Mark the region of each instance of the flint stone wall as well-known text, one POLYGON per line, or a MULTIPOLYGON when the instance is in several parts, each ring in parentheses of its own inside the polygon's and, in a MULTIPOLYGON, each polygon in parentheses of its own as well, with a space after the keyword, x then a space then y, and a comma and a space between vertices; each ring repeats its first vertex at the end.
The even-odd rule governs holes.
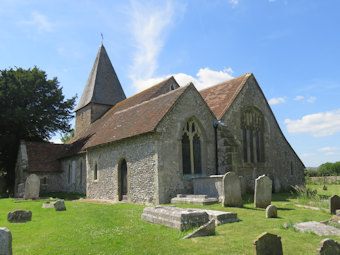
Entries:
POLYGON ((200 94, 192 88, 188 88, 177 101, 176 103, 159 124, 156 131, 160 134, 157 140, 158 164, 158 170, 157 177, 159 181, 158 185, 159 193, 159 203, 169 203, 172 198, 179 194, 194 194, 193 183, 193 177, 209 176, 215 174, 215 143, 213 123, 214 117, 209 108, 205 103, 200 94), (195 120, 201 131, 201 147, 202 169, 202 174, 183 175, 182 158, 182 146, 181 142, 183 133, 183 129, 187 122, 192 118, 195 120))
POLYGON ((157 157, 153 135, 149 134, 135 137, 118 142, 102 146, 89 149, 86 156, 87 180, 87 198, 92 199, 99 199, 112 200, 118 202, 118 177, 119 165, 122 159, 125 159, 127 163, 127 170, 128 202, 133 203, 140 203, 147 204, 158 203, 158 198, 155 174, 157 163, 157 157), (98 171, 97 175, 99 177, 94 181, 94 169, 96 163, 98 171))
POLYGON ((273 188, 277 191, 289 189, 291 185, 300 185, 304 184, 304 166, 283 135, 269 106, 254 77, 250 77, 242 90, 222 118, 222 121, 227 124, 227 127, 219 127, 218 132, 219 150, 218 148, 219 170, 221 174, 230 171, 236 172, 240 176, 244 176, 247 184, 247 192, 253 193, 255 180, 259 176, 265 174, 269 176, 274 181, 273 188), (265 163, 248 163, 243 161, 243 151, 241 121, 242 111, 248 106, 253 106, 259 109, 262 113, 264 117, 264 149, 265 163))

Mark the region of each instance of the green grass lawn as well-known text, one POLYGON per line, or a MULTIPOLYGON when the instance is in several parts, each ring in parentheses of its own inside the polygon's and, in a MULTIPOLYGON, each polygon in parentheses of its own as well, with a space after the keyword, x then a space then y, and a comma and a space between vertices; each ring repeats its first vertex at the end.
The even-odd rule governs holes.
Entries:
MULTIPOLYGON (((273 194, 273 204, 278 207, 278 219, 265 219, 265 209, 258 209, 253 207, 253 198, 249 195, 244 198, 246 202, 243 208, 224 208, 219 204, 203 206, 177 205, 183 207, 193 207, 236 212, 240 221, 236 223, 226 224, 216 227, 216 236, 195 238, 184 240, 180 239, 186 234, 173 229, 147 223, 140 220, 141 214, 145 206, 128 204, 97 204, 81 202, 66 201, 67 211, 55 212, 53 208, 49 209, 41 208, 43 201, 32 201, 15 203, 13 199, 0 199, 0 227, 6 227, 11 230, 13 238, 13 254, 20 254, 253 254, 252 241, 260 234, 265 231, 281 236, 284 254, 314 254, 321 240, 325 238, 311 233, 303 233, 297 232, 292 228, 285 229, 282 225, 286 223, 294 223, 313 220, 318 221, 329 219, 331 215, 325 210, 315 211, 308 209, 296 207, 297 199, 288 193, 273 194), (31 210, 33 214, 31 223, 8 223, 6 218, 8 212, 17 209, 31 210)), ((328 184, 328 195, 340 192, 340 185, 335 185, 330 189, 328 184)), ((340 237, 330 236, 329 237, 340 242, 340 237)))

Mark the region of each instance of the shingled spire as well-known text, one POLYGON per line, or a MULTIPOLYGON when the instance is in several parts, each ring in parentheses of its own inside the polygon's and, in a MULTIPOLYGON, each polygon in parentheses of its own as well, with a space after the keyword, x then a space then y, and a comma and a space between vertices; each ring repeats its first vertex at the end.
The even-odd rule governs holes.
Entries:
POLYGON ((110 107, 127 98, 123 90, 103 44, 102 44, 99 49, 94 63, 76 110, 76 134, 78 134, 89 125, 104 114, 110 107))
POLYGON ((85 87, 83 91, 82 96, 76 109, 76 112, 90 103, 104 104, 112 106, 126 98, 125 94, 123 90, 113 67, 105 49, 102 44, 99 49, 93 66, 85 87))

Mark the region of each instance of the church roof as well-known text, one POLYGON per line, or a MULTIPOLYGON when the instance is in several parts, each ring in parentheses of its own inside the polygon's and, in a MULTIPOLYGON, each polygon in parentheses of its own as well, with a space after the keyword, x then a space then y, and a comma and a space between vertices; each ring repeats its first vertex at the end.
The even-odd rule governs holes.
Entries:
POLYGON ((69 143, 72 147, 65 156, 70 156, 85 150, 87 148, 102 144, 113 142, 126 138, 154 131, 154 130, 163 117, 170 109, 175 102, 184 92, 190 85, 180 87, 172 76, 146 90, 120 102, 114 106, 99 119, 90 125, 88 129, 70 141, 69 143), (171 85, 172 85, 175 90, 171 91, 171 85))
POLYGON ((84 107, 90 103, 95 103, 107 105, 114 105, 119 102, 125 99, 126 97, 113 67, 106 51, 103 45, 101 45, 98 51, 96 58, 89 76, 78 105, 75 111, 77 111, 84 107))
POLYGON ((26 146, 28 163, 28 172, 57 172, 61 171, 60 163, 57 159, 63 155, 64 155, 66 148, 65 144, 56 144, 45 142, 25 142, 26 146))
POLYGON ((248 79, 253 73, 247 73, 235 78, 200 91, 201 95, 215 115, 218 120, 222 118, 226 111, 232 103, 248 79))

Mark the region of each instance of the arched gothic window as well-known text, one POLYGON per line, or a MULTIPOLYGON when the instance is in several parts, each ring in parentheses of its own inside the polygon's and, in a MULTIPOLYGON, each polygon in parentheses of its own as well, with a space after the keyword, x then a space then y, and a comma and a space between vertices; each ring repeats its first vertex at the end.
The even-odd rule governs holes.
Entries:
POLYGON ((263 115, 261 111, 254 107, 248 107, 242 112, 241 123, 243 143, 243 156, 244 162, 253 163, 259 163, 265 161, 264 156, 264 144, 263 131, 264 127, 263 120, 263 115))
POLYGON ((182 142, 182 156, 183 170, 183 174, 201 174, 202 172, 201 146, 201 133, 199 128, 195 121, 191 118, 186 124, 183 129, 182 142))

